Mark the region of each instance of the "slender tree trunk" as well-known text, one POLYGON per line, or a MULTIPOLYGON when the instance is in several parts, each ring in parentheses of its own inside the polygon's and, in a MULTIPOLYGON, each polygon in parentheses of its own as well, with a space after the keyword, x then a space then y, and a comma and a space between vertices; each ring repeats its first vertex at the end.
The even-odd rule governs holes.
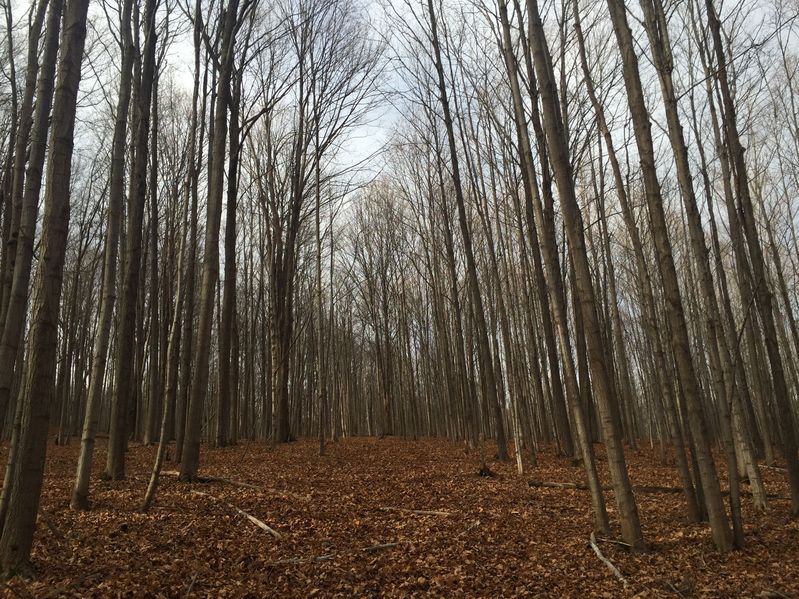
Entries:
POLYGON ((219 387, 217 393, 215 446, 224 447, 230 443, 231 386, 231 370, 239 365, 231 363, 232 345, 236 298, 236 232, 237 188, 239 145, 239 124, 238 105, 240 101, 240 84, 237 77, 232 77, 233 91, 230 104, 230 122, 229 126, 230 140, 227 199, 226 211, 224 284, 219 335, 219 387))
POLYGON ((29 357, 23 389, 19 400, 22 416, 18 442, 19 456, 13 476, 13 485, 9 492, 8 510, 0 540, 0 568, 5 575, 29 571, 29 561, 43 480, 50 410, 54 390, 57 350, 57 329, 70 209, 69 185, 71 170, 76 106, 86 32, 88 0, 72 0, 67 4, 53 113, 44 207, 45 211, 42 232, 42 242, 32 305, 31 329, 28 339, 29 357))
POLYGON ((658 73, 665 107, 668 130, 687 219, 690 241, 697 269, 703 306, 711 366, 711 375, 721 416, 721 433, 727 459, 731 509, 735 544, 738 548, 743 548, 744 542, 736 452, 732 434, 731 402, 735 384, 732 373, 732 364, 726 337, 720 327, 717 319, 720 314, 710 267, 710 260, 693 186, 688 153, 678 112, 677 101, 672 78, 673 63, 665 13, 660 0, 641 0, 644 16, 644 22, 649 38, 655 66, 658 73))
POLYGON ((161 382, 162 378, 159 363, 159 354, 167 348, 160 348, 160 318, 166 318, 166 314, 159 314, 159 270, 158 247, 159 225, 158 188, 158 78, 156 73, 153 83, 151 142, 149 181, 150 211, 150 255, 149 259, 150 269, 149 307, 150 317, 147 348, 148 354, 148 401, 143 442, 148 445, 154 442, 158 420, 160 402, 162 398, 161 382))
POLYGON ((314 121, 315 127, 315 158, 314 165, 315 187, 315 254, 316 286, 315 291, 317 322, 315 376, 319 414, 319 454, 324 456, 328 413, 327 370, 325 361, 326 348, 324 335, 325 331, 323 307, 322 256, 321 209, 320 165, 321 155, 319 145, 319 119, 318 112, 315 107, 314 121))
MULTIPOLYGON (((10 400, 21 378, 21 369, 16 367, 23 350, 21 341, 26 318, 36 223, 50 119, 50 110, 53 94, 63 4, 62 0, 53 0, 49 8, 45 38, 43 64, 40 70, 37 85, 37 100, 32 129, 28 168, 24 179, 25 187, 20 208, 21 212, 12 285, 0 345, 0 409, 7 411, 10 400)), ((3 490, 0 496, 0 528, 5 522, 20 451, 20 436, 24 407, 21 398, 16 398, 10 448, 4 478, 3 490)))
MULTIPOLYGON (((566 323, 564 296, 560 281, 559 267, 555 263, 557 256, 556 248, 544 243, 546 271, 546 284, 549 291, 549 300, 541 305, 542 311, 551 308, 555 314, 554 318, 560 339, 564 373, 574 427, 577 434, 578 445, 591 492, 595 530, 606 535, 610 529, 604 498, 599 480, 592 446, 589 438, 582 406, 577 401, 578 394, 576 379, 566 323)), ((522 177, 526 201, 533 252, 538 252, 538 239, 535 233, 533 218, 537 221, 540 228, 544 229, 544 215, 538 195, 531 145, 524 112, 516 62, 511 50, 511 33, 506 1, 500 0, 499 12, 503 30, 503 41, 502 48, 511 87, 517 135, 522 160, 522 177)), ((554 356, 550 353, 550 364, 558 364, 554 356)))
POLYGON ((195 265, 197 252, 198 206, 198 179, 199 161, 197 157, 198 144, 202 148, 202 130, 197 133, 200 78, 200 46, 201 42, 200 3, 196 0, 194 18, 194 76, 188 148, 187 153, 188 177, 186 193, 190 201, 188 255, 186 263, 185 308, 182 337, 179 382, 176 401, 175 420, 176 424, 174 461, 179 464, 182 460, 187 409, 190 395, 195 303, 195 265))
MULTIPOLYGON (((8 226, 8 236, 5 252, 6 259, 0 272, 2 279, 2 296, 0 300, 0 324, 5 325, 13 284, 18 243, 25 185, 25 169, 28 158, 27 146, 31 138, 31 131, 34 125, 35 113, 45 109, 44 105, 34 104, 34 97, 39 98, 38 92, 45 88, 37 88, 40 68, 39 59, 39 43, 50 0, 38 0, 35 6, 31 23, 28 32, 28 43, 24 92, 16 123, 15 135, 13 139, 13 156, 10 194, 7 201, 11 212, 9 216, 7 208, 3 226, 8 226)), ((7 405, 0 405, 0 418, 6 415, 7 405)), ((47 61, 46 40, 50 37, 45 34, 45 47, 42 60, 47 61)), ((13 35, 9 28, 9 44, 12 44, 13 35)), ((12 5, 8 2, 9 11, 12 5)), ((50 102, 44 98, 42 102, 50 102)), ((54 39, 58 40, 58 33, 54 39)))
MULTIPOLYGON (((169 438, 169 425, 176 400, 178 383, 180 350, 182 327, 183 303, 186 290, 185 287, 188 277, 185 276, 185 270, 194 266, 185 262, 186 256, 187 227, 184 225, 180 243, 178 271, 178 286, 167 348, 167 369, 165 393, 163 400, 163 411, 159 443, 151 476, 140 508, 140 512, 147 512, 154 501, 158 486, 161 470, 166 454, 169 438)), ((185 207, 188 213, 188 200, 185 207)))
POLYGON ((211 332, 215 291, 218 280, 219 244, 219 231, 221 219, 227 125, 227 116, 230 99, 230 84, 233 66, 233 58, 235 43, 235 30, 238 17, 239 0, 230 0, 226 8, 220 58, 220 67, 214 111, 214 130, 210 137, 208 198, 207 209, 205 249, 202 284, 200 290, 200 316, 196 346, 196 363, 192 379, 180 473, 180 480, 190 482, 196 478, 199 465, 203 405, 206 397, 209 377, 211 332))
MULTIPOLYGON (((0 323, 4 323, 8 297, 4 285, 8 267, 14 204, 12 197, 13 193, 15 148, 20 121, 19 100, 19 92, 17 82, 16 57, 12 7, 10 2, 4 2, 3 11, 5 16, 8 78, 10 90, 10 121, 8 125, 8 141, 0 179, 0 209, 2 213, 2 248, 0 248, 0 323)), ((38 6, 45 6, 44 1, 31 6, 31 25, 38 23, 39 30, 36 37, 28 37, 37 40, 37 45, 45 10, 37 11, 38 6)), ((27 127, 30 127, 31 104, 27 108, 27 127)), ((35 70, 39 67, 28 64, 28 71, 35 70)), ((4 418, 5 413, 1 412, 0 419, 4 418)), ((30 80, 35 84, 35 76, 30 80)), ((34 45, 29 44, 29 49, 34 45)))
POLYGON ((605 367, 605 352, 585 245, 583 222, 576 196, 566 136, 558 107, 551 61, 538 10, 537 0, 527 0, 532 35, 530 39, 536 73, 539 81, 547 145, 554 172, 574 268, 580 308, 584 322, 593 386, 597 400, 617 507, 620 515, 623 539, 636 550, 644 549, 645 545, 639 521, 637 507, 628 476, 620 434, 616 426, 613 387, 605 367))
MULTIPOLYGON (((51 0, 47 20, 42 61, 36 85, 36 97, 28 153, 27 169, 23 178, 21 167, 15 176, 14 201, 19 197, 19 227, 12 243, 14 251, 10 265, 14 269, 0 342, 0 413, 5 413, 9 402, 17 364, 16 360, 26 322, 33 255, 43 171, 47 149, 48 132, 50 127, 50 111, 52 107, 60 28, 64 0, 51 0), (24 191, 21 187, 24 180, 24 191)), ((20 148, 24 167, 26 137, 20 148)), ((30 44, 37 46, 38 40, 32 38, 30 44)), ((23 132, 24 125, 20 130, 20 136, 23 132)))
POLYGON ((722 499, 720 487, 707 436, 707 428, 701 404, 701 390, 691 355, 689 337, 673 256, 654 159, 654 152, 648 113, 646 109, 631 32, 627 19, 623 0, 608 0, 608 6, 622 57, 625 85, 639 152, 649 210, 650 224, 655 244, 666 301, 671 332, 672 346, 687 409, 687 415, 699 468, 699 473, 715 543, 719 551, 728 551, 731 545, 730 530, 722 499))
POLYGON ((156 19, 157 0, 147 0, 145 10, 145 44, 142 56, 141 84, 138 89, 136 108, 137 112, 133 162, 128 203, 126 244, 122 280, 122 296, 119 308, 120 320, 115 360, 115 382, 111 412, 107 459, 104 475, 114 481, 125 478, 125 454, 129 432, 129 413, 133 405, 131 400, 135 396, 134 385, 138 385, 138 380, 133 377, 135 353, 137 346, 135 342, 140 281, 144 209, 147 190, 148 147, 153 80, 155 75, 156 19))
MULTIPOLYGON (((644 309, 644 319, 648 343, 646 350, 654 356, 656 364, 666 364, 666 358, 661 343, 652 284, 647 268, 643 246, 627 193, 625 184, 603 108, 596 94, 588 65, 582 31, 578 3, 574 0, 573 4, 576 35, 585 85, 594 110, 598 126, 606 144, 619 202, 621 206, 624 221, 632 242, 644 309)), ((655 368, 655 378, 658 390, 663 389, 665 410, 667 416, 678 469, 683 487, 689 522, 699 522, 699 509, 689 470, 684 448, 685 444, 678 421, 674 393, 668 372, 664 375, 661 368, 655 368)))
POLYGON ((451 115, 435 14, 432 0, 428 0, 428 7, 434 57, 437 74, 439 97, 441 103, 448 140, 451 162, 452 177, 458 209, 458 219, 465 250, 468 283, 477 333, 477 345, 482 385, 485 398, 494 413, 496 424, 496 437, 498 457, 502 462, 508 459, 507 446, 500 398, 497 397, 497 388, 489 344, 487 327, 469 226, 466 212, 465 199, 461 182, 458 154, 453 123, 451 115))
POLYGON ((791 491, 791 510, 793 515, 799 515, 799 455, 797 451, 796 427, 776 331, 772 294, 767 280, 765 263, 755 220, 744 153, 737 127, 736 114, 729 83, 726 63, 727 59, 721 35, 721 24, 717 16, 713 0, 706 0, 707 16, 717 63, 717 77, 722 95, 725 139, 729 148, 741 218, 755 282, 754 293, 763 328, 763 334, 770 366, 782 437, 783 452, 786 462, 791 491))

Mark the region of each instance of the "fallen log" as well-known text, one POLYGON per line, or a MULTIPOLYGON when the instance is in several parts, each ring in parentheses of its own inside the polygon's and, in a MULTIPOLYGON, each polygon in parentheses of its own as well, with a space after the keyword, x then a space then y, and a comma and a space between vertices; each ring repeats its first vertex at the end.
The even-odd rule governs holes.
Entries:
POLYGON ((787 473, 787 469, 785 468, 763 464, 759 465, 760 468, 764 468, 780 472, 787 473))
MULTIPOLYGON (((528 482, 529 486, 535 488, 553 488, 566 489, 589 490, 588 486, 583 483, 561 482, 556 482, 536 480, 535 479, 528 482)), ((610 490, 610 487, 603 487, 603 490, 610 490)))
POLYGON ((594 539, 601 544, 602 542, 606 543, 613 544, 627 548, 632 549, 633 545, 618 540, 607 538, 602 538, 601 537, 594 539))
MULTIPOLYGON (((276 561, 271 563, 271 565, 296 565, 308 563, 328 561, 338 556, 352 555, 353 552, 344 552, 346 553, 332 554, 327 554, 318 556, 303 558, 290 558, 276 561)), ((369 553, 398 546, 400 544, 396 542, 386 543, 378 544, 366 547, 359 550, 361 552, 365 552, 369 553)))
POLYGON ((314 562, 319 562, 328 561, 333 559, 334 555, 330 554, 320 556, 305 558, 292 558, 275 561, 270 565, 296 565, 314 562))

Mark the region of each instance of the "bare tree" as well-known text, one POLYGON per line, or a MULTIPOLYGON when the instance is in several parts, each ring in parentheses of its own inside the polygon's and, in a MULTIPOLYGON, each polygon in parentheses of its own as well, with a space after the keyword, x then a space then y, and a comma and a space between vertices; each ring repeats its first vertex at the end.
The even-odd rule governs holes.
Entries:
POLYGON ((12 487, 8 492, 8 510, 0 541, 0 566, 5 574, 27 571, 42 485, 51 400, 54 392, 57 345, 57 324, 60 304, 65 251, 69 218, 69 187, 63 183, 70 179, 77 98, 86 33, 88 0, 73 0, 67 3, 53 110, 42 238, 41 258, 38 267, 32 309, 32 319, 25 382, 20 398, 21 426, 16 442, 19 448, 12 478, 12 487))

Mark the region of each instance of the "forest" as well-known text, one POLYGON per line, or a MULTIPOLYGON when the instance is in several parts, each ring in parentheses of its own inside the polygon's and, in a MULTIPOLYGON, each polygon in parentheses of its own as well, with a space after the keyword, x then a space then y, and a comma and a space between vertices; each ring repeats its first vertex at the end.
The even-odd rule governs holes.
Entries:
POLYGON ((799 597, 799 1, 791 0, 0 0, 0 457, 5 465, 0 496, 0 595, 11 597, 308 597, 387 596, 799 597))

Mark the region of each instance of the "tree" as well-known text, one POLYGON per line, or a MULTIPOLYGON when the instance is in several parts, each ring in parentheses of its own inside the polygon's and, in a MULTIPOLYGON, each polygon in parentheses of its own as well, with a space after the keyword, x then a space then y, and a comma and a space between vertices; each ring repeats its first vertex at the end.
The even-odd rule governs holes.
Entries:
POLYGON ((197 360, 192 381, 186 421, 186 428, 180 474, 181 480, 191 482, 196 478, 199 465, 202 407, 206 396, 209 374, 210 340, 214 301, 219 265, 219 231, 221 218, 228 111, 230 106, 230 84, 232 76, 236 30, 242 15, 251 7, 251 3, 245 2, 240 10, 238 0, 230 0, 223 14, 221 47, 218 59, 219 66, 214 113, 214 129, 210 138, 208 194, 205 251, 202 282, 200 290, 200 314, 196 352, 197 360))
POLYGON ((119 310, 121 316, 117 337, 118 341, 115 358, 114 390, 109 435, 109 447, 104 475, 113 480, 123 479, 125 475, 125 453, 127 445, 129 412, 133 395, 132 367, 135 346, 133 342, 135 333, 142 258, 143 219, 147 189, 148 146, 156 62, 156 15, 158 7, 158 0, 146 0, 144 17, 145 39, 141 59, 141 74, 136 96, 135 130, 134 135, 134 155, 128 197, 127 226, 122 277, 122 295, 119 310))
POLYGON ((477 330, 477 344, 483 393, 494 412, 497 430, 496 434, 498 457, 503 461, 508 459, 503 420, 502 409, 498 396, 493 363, 489 346, 488 334, 482 297, 480 292, 475 259, 466 212, 465 201, 461 179, 457 146, 448 96, 440 42, 437 29, 436 15, 432 0, 427 0, 427 5, 432 47, 437 78, 437 84, 449 149, 453 184, 458 212, 458 222, 464 245, 472 311, 477 330))
POLYGON ((88 0, 72 0, 67 3, 53 109, 42 237, 41 259, 38 266, 32 309, 31 331, 28 340, 29 351, 25 382, 20 399, 22 417, 18 444, 19 450, 12 481, 13 486, 8 492, 8 510, 0 541, 0 566, 5 574, 27 571, 43 479, 50 402, 53 396, 57 346, 57 327, 69 214, 69 187, 63 183, 70 179, 77 98, 86 32, 88 0))
POLYGON ((771 290, 767 281, 763 253, 754 217, 754 210, 749 189, 749 180, 743 147, 736 122, 736 111, 730 90, 724 46, 721 36, 721 25, 712 0, 707 0, 706 5, 708 25, 711 33, 717 66, 717 77, 723 105, 724 138, 729 151, 737 198, 739 203, 737 209, 743 221, 742 226, 750 259, 755 290, 754 294, 761 320, 779 414, 784 455, 788 469, 791 490, 792 514, 799 514, 799 455, 797 451, 796 426, 790 405, 782 358, 777 338, 771 290))
POLYGON ((556 101, 556 89, 552 72, 551 60, 538 11, 537 0, 528 0, 528 8, 531 27, 531 44, 536 71, 540 85, 544 122, 548 147, 567 231, 570 252, 575 273, 577 291, 586 334, 591 368, 591 379, 600 411, 603 437, 606 447, 615 496, 621 521, 623 539, 636 550, 644 549, 645 545, 638 515, 637 507, 628 475, 621 440, 614 413, 618 408, 605 364, 605 349, 599 323, 592 280, 585 247, 582 218, 576 196, 566 136, 556 101))
POLYGON ((651 229, 657 252, 659 269, 664 291, 666 295, 672 347, 687 408, 692 440, 698 462, 700 479, 716 546, 722 551, 729 550, 731 542, 729 524, 723 505, 719 483, 709 447, 706 424, 700 401, 700 389, 691 353, 689 337, 680 292, 655 164, 648 112, 645 105, 636 56, 633 47, 632 35, 627 20, 624 3, 619 0, 607 0, 623 62, 624 76, 629 108, 632 116, 644 180, 651 229))
POLYGON ((81 449, 71 503, 72 509, 87 509, 90 476, 101 397, 104 386, 110 334, 116 297, 116 286, 122 204, 124 199, 124 183, 128 117, 132 86, 132 75, 134 52, 131 29, 132 0, 124 0, 120 17, 121 61, 119 87, 111 152, 111 167, 108 197, 107 222, 103 262, 102 300, 92 354, 92 366, 81 441, 81 449))
MULTIPOLYGON (((60 29, 63 4, 56 0, 49 8, 45 37, 46 41, 42 68, 36 86, 38 99, 31 131, 32 140, 29 163, 25 175, 25 189, 21 197, 19 211, 24 213, 24 220, 20 214, 16 253, 20 258, 14 260, 14 273, 0 345, 0 404, 8 405, 15 377, 18 353, 27 309, 36 222, 38 215, 39 198, 47 149, 46 142, 50 125, 50 112, 55 82, 60 29)), ((17 464, 24 405, 17 399, 14 413, 12 439, 0 503, 0 526, 5 523, 17 464)), ((17 172, 18 185, 22 185, 21 172, 17 172)), ((21 136, 25 126, 17 132, 21 136)))

